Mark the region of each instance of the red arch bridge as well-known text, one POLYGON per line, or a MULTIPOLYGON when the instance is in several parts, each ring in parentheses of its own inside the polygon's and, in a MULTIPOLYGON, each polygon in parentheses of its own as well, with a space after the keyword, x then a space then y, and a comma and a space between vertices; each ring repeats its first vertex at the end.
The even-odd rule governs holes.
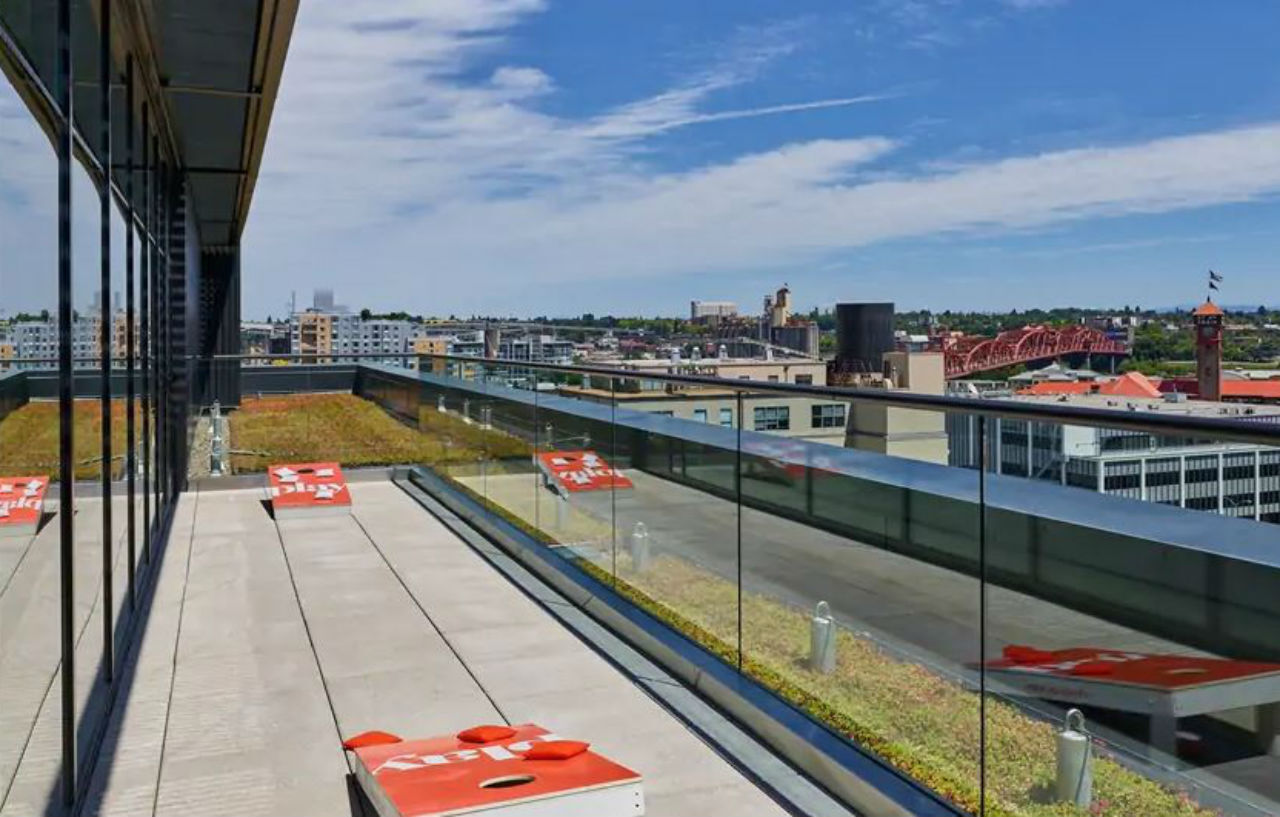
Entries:
POLYGON ((1131 351, 1126 343, 1114 339, 1097 329, 1079 325, 1056 328, 1040 324, 1002 332, 993 338, 977 336, 963 336, 947 339, 944 344, 946 378, 952 379, 1013 365, 1074 355, 1127 356, 1131 351))

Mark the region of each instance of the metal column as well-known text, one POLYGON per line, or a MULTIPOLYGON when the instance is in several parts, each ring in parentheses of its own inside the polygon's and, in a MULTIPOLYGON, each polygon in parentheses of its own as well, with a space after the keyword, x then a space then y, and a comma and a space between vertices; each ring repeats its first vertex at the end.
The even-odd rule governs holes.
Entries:
POLYGON ((111 305, 111 208, 110 169, 112 165, 111 140, 111 11, 111 0, 101 0, 99 24, 100 32, 99 60, 100 144, 102 166, 106 169, 99 190, 100 220, 100 351, 101 464, 100 468, 102 507, 103 662, 105 679, 109 684, 114 678, 114 622, 112 486, 111 396, 112 334, 114 316, 111 305))
POLYGON ((125 223, 126 259, 125 265, 126 311, 126 456, 125 464, 128 502, 127 510, 128 597, 131 610, 137 605, 134 586, 136 566, 136 471, 137 465, 135 415, 135 364, 134 237, 134 116, 134 68, 132 54, 126 59, 125 84, 126 169, 124 189, 126 201, 125 223))
POLYGON ((55 74, 56 96, 61 115, 57 139, 58 187, 58 324, 59 460, 60 583, 61 689, 61 791, 63 803, 69 807, 75 802, 76 770, 74 631, 74 467, 72 309, 71 167, 73 146, 72 97, 72 56, 70 40, 70 0, 57 0, 56 63, 55 74))
POLYGON ((152 141, 150 135, 148 108, 144 101, 141 112, 142 162, 143 177, 142 208, 144 229, 141 238, 140 302, 141 308, 140 320, 142 392, 143 502, 143 562, 149 562, 153 527, 152 522, 151 482, 152 476, 152 411, 150 361, 150 350, 152 346, 150 313, 151 239, 153 224, 150 215, 152 141))

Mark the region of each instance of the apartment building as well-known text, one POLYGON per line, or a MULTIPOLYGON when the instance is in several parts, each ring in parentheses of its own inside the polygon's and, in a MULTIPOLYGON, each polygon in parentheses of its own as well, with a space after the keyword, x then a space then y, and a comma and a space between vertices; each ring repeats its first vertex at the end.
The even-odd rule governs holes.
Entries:
MULTIPOLYGON (((522 334, 513 336, 505 335, 500 337, 497 348, 497 359, 566 365, 573 363, 575 347, 573 342, 545 334, 522 334)), ((459 336, 449 343, 449 354, 481 357, 485 355, 485 343, 482 333, 477 332, 459 336)))
POLYGON ((291 342, 290 353, 297 355, 330 355, 335 351, 333 347, 334 325, 335 315, 314 311, 295 314, 291 320, 290 332, 291 342))

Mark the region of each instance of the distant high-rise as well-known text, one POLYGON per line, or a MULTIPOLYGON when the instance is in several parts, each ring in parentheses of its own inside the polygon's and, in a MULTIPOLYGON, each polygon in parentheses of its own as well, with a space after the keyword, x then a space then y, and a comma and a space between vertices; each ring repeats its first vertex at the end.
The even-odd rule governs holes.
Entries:
POLYGON ((1220 401, 1222 396, 1222 353, 1223 310, 1209 299, 1192 313, 1196 331, 1196 367, 1199 397, 1204 400, 1220 401))
POLYGON ((332 289, 317 289, 314 291, 313 306, 315 310, 325 312, 331 312, 335 311, 334 302, 334 293, 332 289))

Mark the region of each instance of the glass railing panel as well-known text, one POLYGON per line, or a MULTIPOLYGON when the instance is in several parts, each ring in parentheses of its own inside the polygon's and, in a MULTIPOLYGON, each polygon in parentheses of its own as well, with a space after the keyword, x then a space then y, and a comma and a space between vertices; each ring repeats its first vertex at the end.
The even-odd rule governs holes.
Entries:
POLYGON ((739 510, 736 495, 739 400, 733 389, 654 388, 652 382, 619 377, 614 386, 616 433, 614 463, 621 477, 611 496, 615 509, 618 589, 664 622, 736 668, 739 652, 738 561, 739 510))
POLYGON ((464 480, 477 497, 483 498, 485 448, 483 431, 475 421, 486 387, 484 370, 472 364, 464 365, 441 362, 422 371, 417 415, 419 432, 423 435, 426 448, 417 462, 453 479, 464 480))
POLYGON ((540 416, 543 426, 544 446, 538 456, 538 467, 546 487, 544 494, 555 498, 551 505, 561 532, 562 554, 573 559, 598 578, 612 582, 618 564, 615 487, 619 482, 631 483, 619 470, 622 466, 614 459, 616 432, 615 390, 611 378, 574 373, 545 373, 539 386, 540 416))
POLYGON ((482 492, 490 507, 506 515, 507 520, 531 533, 541 530, 538 504, 541 498, 541 481, 534 454, 537 431, 535 406, 537 373, 523 366, 491 363, 484 366, 484 391, 472 420, 471 435, 483 449, 482 492))
POLYGON ((988 807, 1005 813, 1039 814, 1058 801, 1089 814, 1280 814, 1280 739, 1276 718, 1280 697, 1280 496, 1280 448, 1236 441, 1153 435, 1138 431, 992 419, 986 452, 986 774, 988 807))
POLYGON ((541 369, 533 380, 537 409, 536 448, 533 463, 537 473, 534 520, 546 541, 553 543, 557 553, 600 578, 611 582, 614 559, 613 506, 611 499, 608 453, 612 443, 612 390, 607 379, 597 383, 580 374, 541 369))
POLYGON ((978 660, 981 653, 981 535, 978 473, 947 467, 943 417, 872 403, 856 405, 820 396, 746 390, 742 396, 743 428, 740 460, 742 670, 840 736, 845 737, 959 809, 977 813, 981 804, 981 729, 978 660))
MULTIPOLYGON (((737 589, 722 583, 736 578, 736 537, 737 507, 730 487, 735 481, 737 429, 665 413, 664 405, 687 402, 685 395, 639 393, 628 379, 494 362, 443 361, 420 370, 426 402, 472 415, 469 428, 486 430, 484 462, 472 468, 453 464, 434 467, 463 491, 485 503, 490 510, 593 577, 608 584, 736 665, 737 636, 737 589), (699 587, 688 583, 714 557, 716 582, 699 587), (476 383, 476 371, 483 370, 483 385, 476 383)), ((736 417, 736 399, 730 389, 726 401, 736 417)))
POLYGON ((423 464, 446 478, 456 488, 526 534, 540 541, 557 542, 562 532, 545 527, 543 521, 556 519, 556 504, 543 482, 535 453, 550 437, 539 420, 538 397, 539 373, 519 363, 476 360, 447 360, 424 357, 419 368, 422 398, 421 429, 440 446, 439 456, 423 464))

